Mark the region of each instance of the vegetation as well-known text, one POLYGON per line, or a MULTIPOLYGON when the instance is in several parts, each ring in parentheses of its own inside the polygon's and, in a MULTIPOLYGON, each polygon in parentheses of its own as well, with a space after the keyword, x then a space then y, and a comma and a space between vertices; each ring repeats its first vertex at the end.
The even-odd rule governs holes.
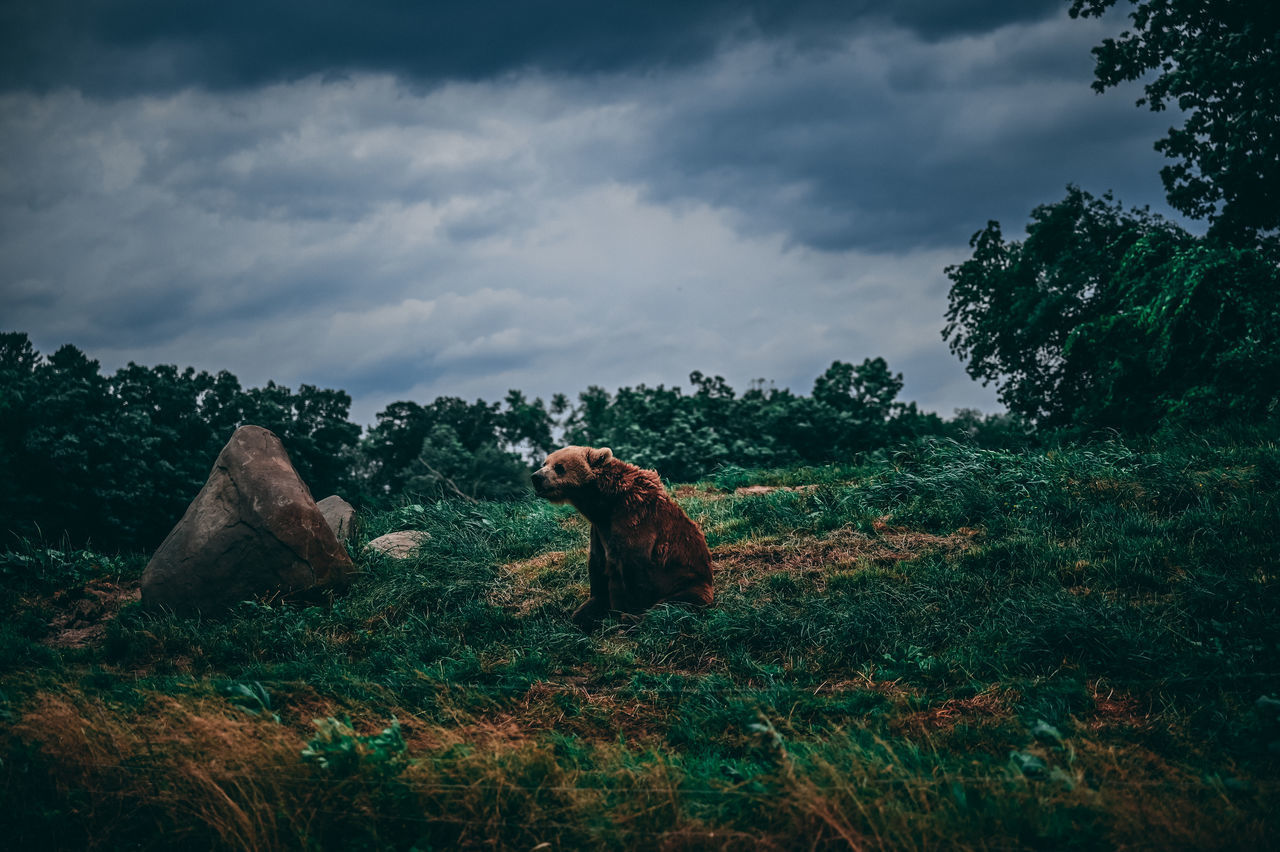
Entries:
POLYGON ((329 610, 247 602, 221 622, 146 615, 130 598, 142 561, 27 547, 5 556, 1 637, 3 831, 18 847, 387 848, 900 848, 1265 848, 1275 844, 1280 770, 1280 597, 1273 568, 1280 563, 1280 449, 1254 435, 1228 440, 1165 440, 1012 452, 934 441, 876 462, 771 472, 733 469, 675 492, 705 529, 716 556, 718 608, 701 615, 659 608, 637 625, 611 624, 594 636, 574 631, 566 615, 586 593, 586 527, 568 508, 525 500, 415 504, 365 516, 365 537, 406 525, 433 534, 415 560, 358 557, 365 576, 329 610))
POLYGON ((426 406, 406 400, 389 404, 366 433, 347 419, 351 400, 345 392, 302 385, 297 393, 277 384, 244 390, 234 375, 131 364, 108 377, 75 346, 65 345, 46 358, 35 351, 26 333, 0 333, 0 475, 24 487, 0 494, 2 528, 24 538, 91 544, 102 551, 155 549, 205 482, 214 459, 237 426, 252 422, 279 434, 300 474, 318 500, 337 492, 357 505, 386 509, 406 499, 518 499, 528 494, 529 461, 551 451, 558 441, 611 445, 619 455, 673 478, 692 480, 726 465, 753 466, 828 462, 914 436, 951 434, 1002 445, 1025 444, 1031 439, 1014 419, 963 412, 952 425, 896 400, 903 380, 879 357, 856 366, 838 361, 816 381, 811 398, 759 384, 739 398, 722 378, 691 374, 692 394, 664 386, 623 388, 613 395, 595 386, 582 393, 576 407, 559 394, 550 407, 513 389, 500 404, 441 397, 426 406))
MULTIPOLYGON (((1033 209, 1025 241, 1004 241, 999 223, 992 221, 972 238, 973 257, 946 270, 953 283, 944 334, 972 377, 998 384, 1001 402, 1043 430, 1117 429, 1132 435, 1149 434, 1167 424, 1254 423, 1275 415, 1280 404, 1280 209, 1276 195, 1280 173, 1280 7, 1265 0, 1130 0, 1132 29, 1095 47, 1095 91, 1142 79, 1146 96, 1137 102, 1159 112, 1174 103, 1186 119, 1154 146, 1175 161, 1161 171, 1169 205, 1193 218, 1209 220, 1208 232, 1201 238, 1144 210, 1125 210, 1107 194, 1099 199, 1071 185, 1065 200, 1033 209)), ((1097 17, 1118 4, 1117 0, 1071 0, 1071 17, 1097 17)))
POLYGON ((154 548, 163 539, 207 478, 214 459, 238 424, 253 423, 273 430, 283 439, 301 476, 321 497, 350 485, 352 452, 361 430, 346 419, 351 399, 345 392, 303 385, 296 394, 274 383, 245 391, 232 373, 211 374, 167 365, 149 368, 131 364, 108 377, 75 346, 65 345, 46 358, 35 351, 26 333, 0 333, 0 476, 22 486, 0 493, 0 517, 7 532, 56 541, 65 535, 78 544, 92 542, 101 549, 154 548))

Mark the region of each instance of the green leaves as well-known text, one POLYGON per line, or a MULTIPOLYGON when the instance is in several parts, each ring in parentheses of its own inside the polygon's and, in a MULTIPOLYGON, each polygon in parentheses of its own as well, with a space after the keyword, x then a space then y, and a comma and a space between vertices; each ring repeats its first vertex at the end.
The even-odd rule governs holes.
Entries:
POLYGON ((229 702, 251 715, 257 716, 261 715, 270 718, 278 724, 280 720, 278 715, 272 711, 272 703, 270 695, 264 686, 258 680, 249 682, 233 682, 222 685, 219 690, 229 702))
POLYGON ((302 386, 296 394, 274 383, 245 392, 231 373, 212 374, 165 365, 150 368, 131 363, 109 376, 74 346, 64 346, 46 358, 35 352, 26 334, 0 335, 0 476, 20 486, 0 493, 0 514, 8 530, 31 537, 68 535, 77 545, 90 539, 98 548, 150 550, 161 541, 205 481, 214 459, 238 424, 252 423, 272 429, 282 438, 299 473, 319 497, 337 490, 351 479, 352 451, 360 428, 346 420, 351 398, 341 391, 302 386))
MULTIPOLYGON (((1133 0, 1132 30, 1104 41, 1092 50, 1097 60, 1093 88, 1100 93, 1123 82, 1144 79, 1144 95, 1137 104, 1161 112, 1174 103, 1184 114, 1184 123, 1154 145, 1174 162, 1160 171, 1170 205, 1192 217, 1209 219, 1212 236, 1243 247, 1275 242, 1280 224, 1280 208, 1276 189, 1280 184, 1280 24, 1280 7, 1270 0, 1133 0)), ((1074 17, 1097 17, 1116 4, 1116 0, 1074 0, 1069 13, 1074 17)))
POLYGON ((903 386, 902 374, 892 372, 884 358, 868 358, 858 364, 836 361, 815 381, 811 396, 806 397, 756 381, 739 397, 721 376, 709 377, 695 370, 689 377, 695 392, 686 395, 679 387, 623 387, 614 395, 595 387, 580 395, 580 404, 565 421, 567 442, 610 446, 618 457, 659 471, 664 477, 677 481, 692 481, 725 467, 736 469, 823 462, 849 458, 919 434, 939 434, 945 429, 940 419, 897 400, 903 386))
POLYGON ((1025 241, 1005 241, 996 222, 973 238, 974 257, 945 271, 953 282, 945 332, 954 353, 967 360, 970 376, 999 383, 1001 400, 1013 411, 1045 427, 1114 428, 1141 434, 1169 422, 1202 425, 1226 417, 1249 420, 1264 416, 1280 393, 1280 356, 1272 343, 1280 333, 1280 276, 1274 263, 1260 253, 1200 239, 1144 210, 1124 210, 1119 204, 1069 186, 1066 199, 1034 210, 1025 241))
POLYGON ((301 758, 338 777, 347 777, 361 771, 384 777, 398 775, 408 764, 407 747, 397 719, 393 717, 389 726, 376 735, 366 736, 358 735, 347 721, 340 721, 332 717, 313 720, 318 732, 301 752, 301 758))
MULTIPOLYGON (((999 384, 1001 400, 1013 411, 1042 426, 1150 431, 1166 421, 1202 426, 1222 419, 1255 420, 1276 409, 1280 393, 1276 305, 1280 290, 1276 251, 1280 237, 1280 6, 1266 0, 1132 0, 1132 29, 1097 46, 1094 89, 1100 92, 1126 81, 1145 80, 1143 104, 1158 112, 1175 103, 1186 119, 1154 146, 1175 161, 1160 172, 1171 206, 1194 218, 1207 218, 1211 226, 1206 238, 1197 238, 1143 210, 1124 210, 1107 195, 1099 200, 1071 186, 1064 201, 1034 209, 1026 240, 1006 242, 995 221, 972 238, 973 258, 946 270, 953 283, 943 335, 974 378, 999 384)), ((1071 17, 1098 17, 1117 4, 1118 0, 1072 0, 1071 17)))

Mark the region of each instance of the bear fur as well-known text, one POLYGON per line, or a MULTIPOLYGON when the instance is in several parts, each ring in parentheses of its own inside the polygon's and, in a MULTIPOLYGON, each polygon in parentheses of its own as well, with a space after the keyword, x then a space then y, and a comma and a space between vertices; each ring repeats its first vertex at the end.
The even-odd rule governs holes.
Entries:
POLYGON ((660 603, 678 603, 701 608, 713 604, 712 561, 703 533, 666 492, 656 473, 616 459, 609 448, 570 446, 554 451, 531 477, 536 494, 555 503, 571 503, 591 523, 589 561, 590 594, 587 601, 574 612, 572 621, 586 631, 594 627, 610 612, 637 615, 660 603))

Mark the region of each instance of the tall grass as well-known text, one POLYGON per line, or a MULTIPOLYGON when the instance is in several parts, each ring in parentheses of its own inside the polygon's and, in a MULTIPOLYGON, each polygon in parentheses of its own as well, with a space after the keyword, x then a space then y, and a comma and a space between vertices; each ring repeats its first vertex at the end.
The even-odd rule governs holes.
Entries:
MULTIPOLYGON (((64 605, 44 579, 7 584, 0 674, 5 834, 24 845, 234 848, 841 848, 1265 848, 1275 845, 1280 722, 1267 696, 1280 696, 1279 451, 1265 440, 1218 443, 1187 439, 1142 446, 1106 442, 1023 453, 935 442, 838 468, 763 472, 734 470, 678 492, 687 511, 702 523, 717 560, 717 608, 698 614, 671 607, 584 636, 565 617, 586 594, 586 524, 569 509, 539 502, 410 504, 365 519, 353 548, 363 576, 328 610, 247 602, 221 620, 181 620, 126 607, 94 646, 63 651, 46 646, 49 616, 64 605), (362 556, 364 541, 397 528, 431 534, 412 560, 362 556), (748 484, 812 488, 738 494, 748 484)), ((141 564, 76 557, 70 587, 103 573, 126 580, 141 564)))

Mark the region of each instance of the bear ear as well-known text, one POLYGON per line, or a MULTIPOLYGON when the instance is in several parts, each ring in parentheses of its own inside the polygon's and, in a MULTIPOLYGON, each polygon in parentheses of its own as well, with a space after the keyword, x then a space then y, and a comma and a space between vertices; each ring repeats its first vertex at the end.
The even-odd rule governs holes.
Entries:
POLYGON ((612 450, 606 447, 597 449, 589 449, 587 453, 587 458, 588 462, 591 467, 598 467, 607 461, 612 458, 612 450))

